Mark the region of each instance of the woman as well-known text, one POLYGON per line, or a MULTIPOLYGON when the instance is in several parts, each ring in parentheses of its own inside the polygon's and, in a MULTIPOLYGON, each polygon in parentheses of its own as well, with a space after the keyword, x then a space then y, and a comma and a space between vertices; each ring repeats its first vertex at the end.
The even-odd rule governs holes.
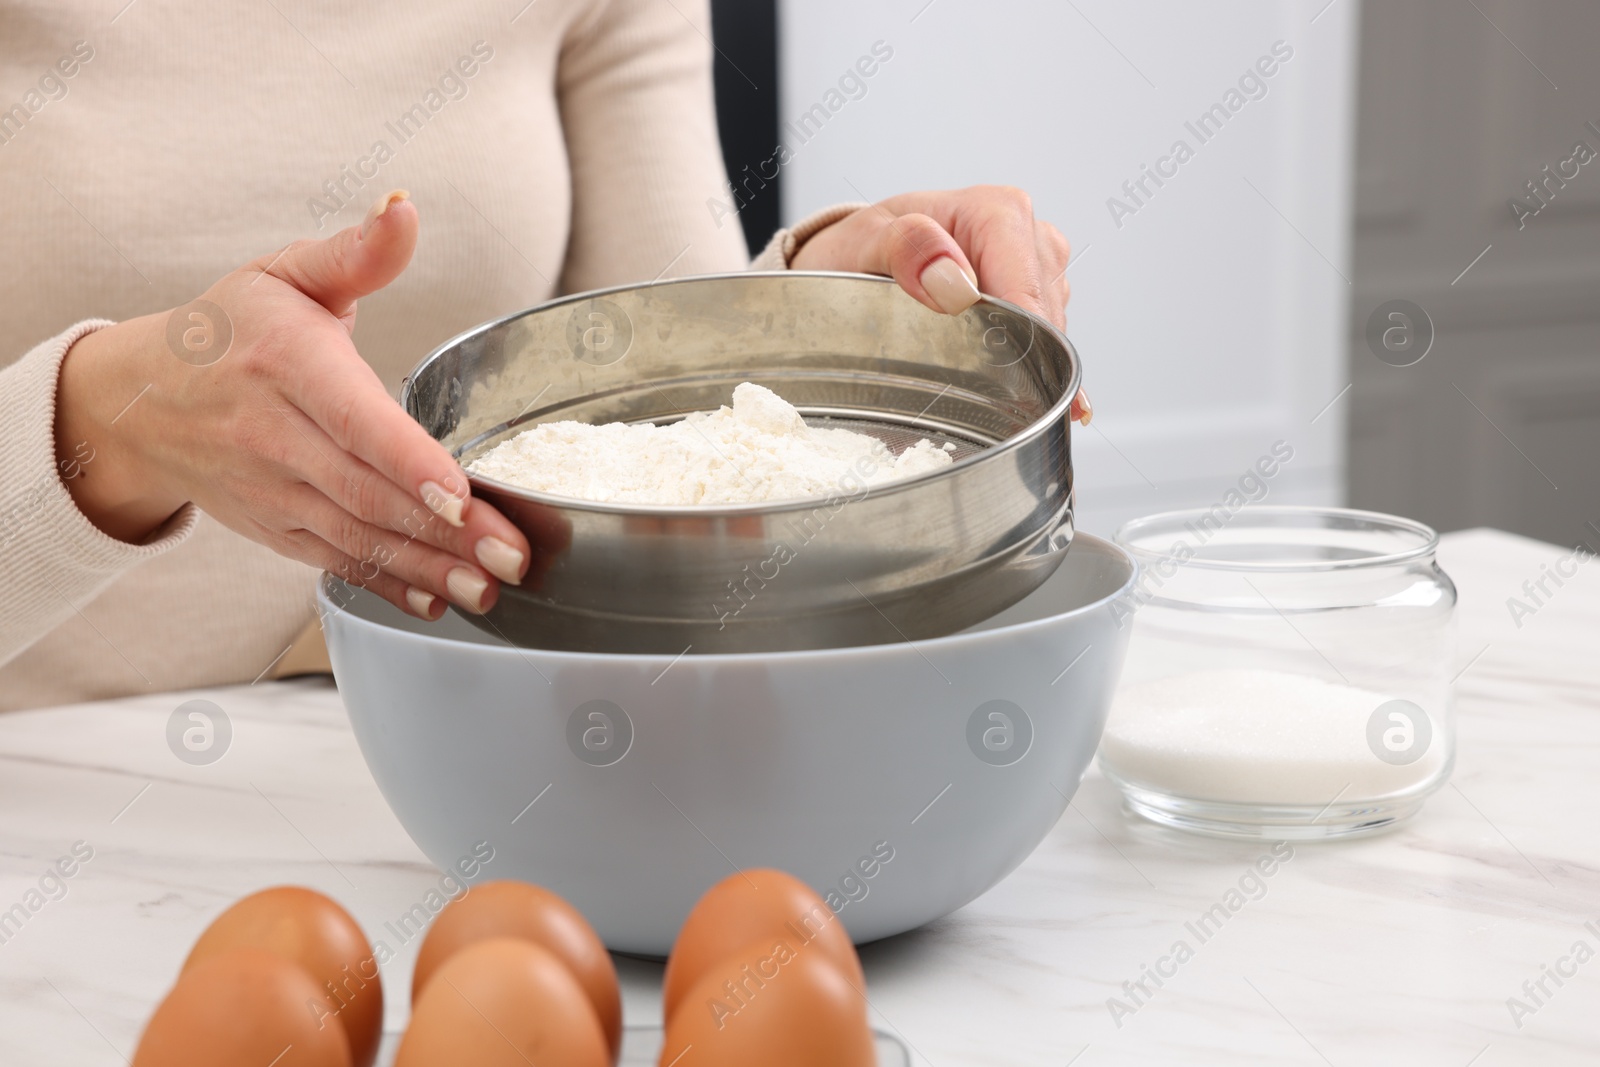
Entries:
POLYGON ((492 607, 501 583, 520 581, 530 556, 525 538, 489 505, 469 498, 462 470, 391 399, 403 374, 434 345, 469 326, 569 291, 741 267, 857 270, 892 275, 914 298, 943 313, 961 312, 984 290, 1063 322, 1067 244, 1017 190, 991 187, 909 195, 824 211, 779 234, 747 265, 739 229, 705 206, 727 198, 711 103, 709 21, 703 0, 536 0, 532 3, 254 4, 63 3, 25 6, 0 0, 0 86, 18 87, 0 111, 4 370, 0 372, 0 709, 252 680, 282 669, 287 649, 314 624, 313 579, 323 567, 350 575, 410 614, 436 620, 450 601, 472 612, 492 607))

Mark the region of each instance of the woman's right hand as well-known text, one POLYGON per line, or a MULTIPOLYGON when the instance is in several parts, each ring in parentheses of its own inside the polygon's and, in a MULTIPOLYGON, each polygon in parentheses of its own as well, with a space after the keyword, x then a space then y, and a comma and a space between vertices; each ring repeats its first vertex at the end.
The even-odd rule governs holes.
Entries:
POLYGON ((69 457, 81 441, 93 446, 95 459, 66 483, 81 511, 107 534, 133 543, 146 539, 183 504, 191 501, 225 525, 288 556, 325 569, 373 591, 414 616, 435 620, 445 611, 442 597, 476 613, 493 606, 500 581, 517 584, 526 572, 531 549, 525 537, 492 506, 472 499, 461 466, 395 403, 351 341, 357 299, 383 288, 404 270, 415 246, 419 215, 405 193, 381 198, 363 223, 322 240, 302 241, 226 275, 190 306, 104 328, 81 338, 66 355, 58 387, 56 430, 58 457, 69 457))

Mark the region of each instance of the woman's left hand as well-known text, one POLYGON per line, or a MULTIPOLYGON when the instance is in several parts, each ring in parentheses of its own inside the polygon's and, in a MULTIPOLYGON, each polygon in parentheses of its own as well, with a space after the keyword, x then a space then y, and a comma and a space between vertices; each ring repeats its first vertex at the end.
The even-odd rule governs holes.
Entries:
MULTIPOLYGON (((980 290, 1029 310, 1063 329, 1070 288, 1066 273, 1070 252, 1069 242, 1052 224, 1034 218, 1031 198, 1020 189, 1002 186, 977 186, 960 190, 906 193, 858 210, 813 235, 795 252, 790 265, 792 269, 850 271, 892 276, 913 298, 935 310, 953 315, 965 310, 980 298, 980 290)), ((1073 404, 1072 417, 1088 423, 1089 404, 1081 391, 1073 404)))

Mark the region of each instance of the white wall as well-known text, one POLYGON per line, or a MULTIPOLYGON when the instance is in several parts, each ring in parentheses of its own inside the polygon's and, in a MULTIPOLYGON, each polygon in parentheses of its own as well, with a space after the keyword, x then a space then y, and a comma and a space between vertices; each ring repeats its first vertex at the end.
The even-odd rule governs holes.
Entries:
POLYGON ((1343 494, 1345 398, 1311 422, 1350 380, 1345 368, 1356 0, 1304 3, 1075 0, 787 0, 781 14, 781 117, 790 121, 809 109, 880 39, 894 54, 804 145, 785 138, 794 155, 785 172, 785 219, 791 221, 822 205, 910 190, 990 182, 1020 185, 1033 195, 1037 214, 1054 222, 1075 244, 1068 331, 1083 356, 1097 419, 1075 439, 1081 528, 1104 533, 1134 514, 1214 502, 1279 438, 1292 444, 1296 456, 1270 484, 1275 502, 1339 503, 1343 494), (1266 96, 1246 102, 1206 144, 1186 128, 1280 39, 1294 52, 1266 82, 1266 96), (1183 139, 1195 155, 1138 207, 1120 189, 1183 139), (1106 201, 1120 196, 1137 211, 1114 222, 1106 201))

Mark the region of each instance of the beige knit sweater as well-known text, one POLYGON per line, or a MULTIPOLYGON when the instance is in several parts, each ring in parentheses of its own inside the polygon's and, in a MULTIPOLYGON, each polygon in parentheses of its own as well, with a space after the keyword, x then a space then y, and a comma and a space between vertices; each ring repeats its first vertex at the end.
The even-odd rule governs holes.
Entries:
MULTIPOLYGON (((746 260, 736 219, 716 220, 706 201, 727 198, 711 102, 709 28, 705 0, 463 0, 147 2, 64 0, 39 5, 0 0, 0 365, 0 495, 0 710, 251 680, 267 672, 312 619, 314 573, 186 508, 142 546, 105 536, 78 512, 63 484, 52 435, 57 371, 69 344, 97 325, 183 304, 233 267, 300 237, 326 235, 360 221, 371 201, 393 186, 410 189, 423 223, 412 265, 392 287, 361 302, 355 345, 391 388, 434 345, 475 324, 563 293, 636 280, 740 268, 746 260)), ((799 238, 838 215, 829 212, 776 237, 757 265, 782 268, 799 238)))

